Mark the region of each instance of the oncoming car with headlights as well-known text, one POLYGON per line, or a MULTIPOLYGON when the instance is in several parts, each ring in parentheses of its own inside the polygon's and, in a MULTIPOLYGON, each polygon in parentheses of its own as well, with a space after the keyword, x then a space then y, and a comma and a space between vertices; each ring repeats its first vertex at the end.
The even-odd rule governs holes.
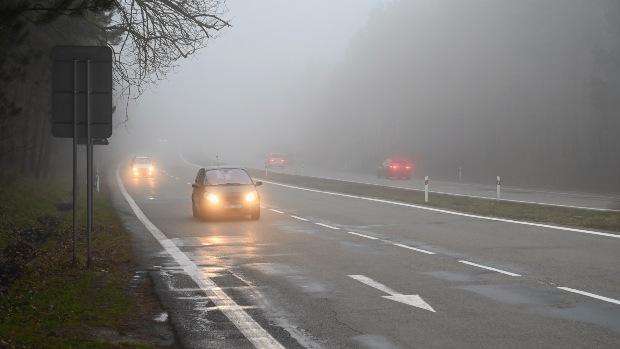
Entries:
POLYGON ((131 166, 131 173, 133 177, 152 177, 155 175, 155 171, 154 164, 151 158, 142 156, 137 156, 132 159, 131 166))
POLYGON ((256 220, 260 219, 260 197, 255 187, 262 185, 262 182, 258 181, 254 182, 247 172, 242 168, 238 167, 222 166, 211 167, 201 168, 198 172, 193 185, 192 198, 192 209, 194 217, 201 218, 208 220, 228 215, 249 215, 251 219, 256 220))

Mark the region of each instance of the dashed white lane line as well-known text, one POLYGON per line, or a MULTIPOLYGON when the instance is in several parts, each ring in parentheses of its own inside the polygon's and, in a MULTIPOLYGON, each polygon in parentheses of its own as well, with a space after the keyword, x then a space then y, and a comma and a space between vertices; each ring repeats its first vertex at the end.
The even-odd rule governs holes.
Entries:
POLYGON ((256 348, 285 348, 263 328, 240 306, 223 291, 219 289, 217 284, 210 278, 165 235, 149 220, 127 191, 120 176, 119 169, 116 171, 117 183, 121 192, 136 216, 166 251, 179 265, 183 270, 209 297, 216 306, 221 308, 222 312, 256 348))
POLYGON ((306 222, 309 220, 295 215, 289 215, 293 218, 301 221, 306 221, 306 222))
POLYGON ((317 223, 319 222, 315 223, 317 225, 328 228, 334 230, 340 230, 340 228, 338 227, 332 226, 327 224, 321 223, 317 223))
POLYGON ((507 271, 487 266, 471 262, 464 260, 459 260, 460 263, 466 264, 477 267, 493 271, 507 275, 516 277, 520 277, 521 275, 507 271))
POLYGON ((433 255, 436 253, 431 251, 430 251, 402 244, 393 242, 387 240, 383 240, 381 241, 386 242, 392 244, 392 245, 408 249, 423 253, 433 255))
POLYGON ((425 206, 420 205, 388 200, 349 194, 340 193, 295 186, 266 180, 261 180, 265 183, 282 187, 299 190, 337 196, 388 204, 395 205, 448 214, 491 221, 531 226, 550 229, 567 231, 614 238, 620 239, 620 234, 615 234, 596 231, 583 229, 572 228, 554 225, 537 223, 524 221, 520 221, 495 217, 472 214, 425 206))
POLYGON ((350 234, 358 236, 365 238, 374 240, 378 240, 378 238, 371 236, 359 233, 349 231, 348 234, 350 234))
POLYGON ((271 211, 279 214, 283 214, 285 212, 275 209, 268 209, 271 211))
POLYGON ((586 296, 597 299, 616 304, 620 305, 620 300, 613 299, 608 297, 602 296, 588 292, 566 287, 556 287, 559 289, 570 292, 586 296))

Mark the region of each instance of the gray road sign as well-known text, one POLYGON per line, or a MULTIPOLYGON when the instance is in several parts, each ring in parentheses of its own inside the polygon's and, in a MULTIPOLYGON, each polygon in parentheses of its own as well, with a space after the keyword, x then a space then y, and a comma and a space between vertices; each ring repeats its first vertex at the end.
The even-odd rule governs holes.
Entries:
POLYGON ((90 110, 91 138, 110 138, 112 131, 112 52, 110 48, 105 46, 55 46, 52 51, 53 66, 52 77, 52 133, 55 137, 68 138, 73 138, 74 111, 76 112, 77 128, 78 137, 85 139, 87 132, 86 124, 87 116, 87 104, 90 110), (88 85, 90 85, 90 95, 87 97, 88 85))

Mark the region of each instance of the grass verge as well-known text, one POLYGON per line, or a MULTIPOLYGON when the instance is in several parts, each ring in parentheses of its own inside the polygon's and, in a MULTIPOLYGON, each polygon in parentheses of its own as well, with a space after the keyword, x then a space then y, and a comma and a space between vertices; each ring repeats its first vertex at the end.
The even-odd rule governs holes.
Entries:
MULTIPOLYGON (((298 186, 321 190, 376 198, 445 209, 486 216, 574 227, 579 228, 598 229, 620 234, 620 212, 586 210, 580 209, 533 204, 520 203, 473 198, 444 194, 430 193, 429 203, 424 203, 424 192, 378 185, 355 183, 337 180, 269 172, 267 179, 298 186)), ((265 171, 248 169, 252 176, 263 178, 265 171)))
MULTIPOLYGON (((0 301, 0 347, 19 348, 137 348, 170 347, 174 344, 160 339, 153 340, 147 332, 140 330, 140 324, 151 327, 153 308, 158 306, 147 290, 130 289, 129 285, 135 271, 132 259, 131 241, 105 192, 95 195, 96 218, 94 223, 93 246, 93 266, 90 270, 84 269, 85 247, 83 239, 78 240, 78 267, 72 266, 70 231, 71 211, 66 211, 67 202, 70 198, 70 193, 62 188, 70 188, 69 184, 56 180, 17 179, 9 183, 2 183, 0 193, 0 203, 11 203, 12 207, 3 205, 0 238, 3 254, 13 251, 16 241, 23 243, 22 235, 32 231, 46 231, 45 238, 23 251, 35 250, 29 258, 21 258, 19 272, 10 276, 10 286, 1 288, 0 301), (41 220, 41 217, 54 217, 56 224, 44 224, 51 219, 41 220)), ((144 280, 142 288, 148 288, 148 280, 144 280)), ((27 240, 25 245, 32 245, 31 240, 27 240)))

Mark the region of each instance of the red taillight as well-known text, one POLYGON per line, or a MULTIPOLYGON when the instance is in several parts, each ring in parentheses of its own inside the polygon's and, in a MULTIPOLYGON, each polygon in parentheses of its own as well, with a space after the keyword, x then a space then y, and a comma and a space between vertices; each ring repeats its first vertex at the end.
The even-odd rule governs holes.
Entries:
POLYGON ((412 167, 408 165, 408 166, 405 167, 405 169, 410 170, 412 167))

